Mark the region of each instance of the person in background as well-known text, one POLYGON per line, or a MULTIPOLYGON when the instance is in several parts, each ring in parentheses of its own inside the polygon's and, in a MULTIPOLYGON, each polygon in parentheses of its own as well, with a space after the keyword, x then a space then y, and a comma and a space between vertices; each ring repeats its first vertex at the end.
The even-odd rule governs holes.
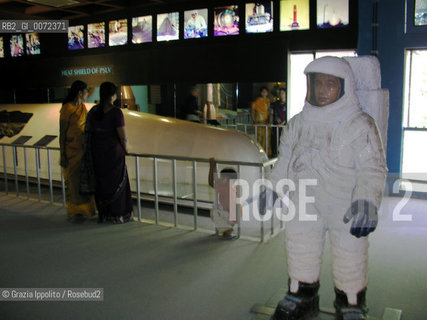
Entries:
POLYGON ((190 95, 188 97, 184 106, 184 109, 185 119, 189 121, 196 122, 200 123, 200 112, 198 104, 199 90, 196 86, 192 86, 190 91, 190 95))
MULTIPOLYGON (((251 114, 252 120, 255 125, 266 125, 266 127, 261 126, 257 128, 257 142, 261 145, 263 149, 267 151, 266 138, 269 132, 267 125, 271 122, 269 121, 270 113, 270 99, 268 98, 269 90, 265 87, 261 87, 260 92, 260 96, 252 104, 251 114)), ((268 150, 268 155, 271 156, 271 149, 269 146, 268 150)), ((271 139, 267 139, 269 144, 271 139)))
POLYGON ((233 235, 234 228, 232 227, 237 223, 236 208, 236 191, 234 187, 230 186, 230 180, 237 179, 237 172, 231 168, 222 169, 219 175, 216 170, 217 164, 215 158, 210 158, 209 183, 209 185, 215 189, 215 196, 217 199, 214 203, 214 207, 211 213, 211 218, 214 222, 217 233, 221 238, 227 240, 235 238, 233 235))
POLYGON ((99 222, 109 221, 116 224, 125 223, 133 220, 133 208, 130 188, 125 159, 125 157, 128 152, 124 117, 120 108, 115 106, 114 102, 117 98, 117 88, 112 82, 103 82, 100 87, 100 103, 92 108, 88 114, 85 135, 85 149, 90 152, 92 169, 94 173, 95 187, 95 199, 99 214, 99 222))
POLYGON ((271 106, 271 110, 272 116, 271 115, 272 124, 278 126, 272 128, 272 139, 271 143, 272 149, 272 156, 277 158, 278 152, 278 144, 281 134, 282 130, 282 126, 286 125, 287 121, 287 107, 286 90, 283 88, 279 88, 279 100, 275 101, 271 106))
POLYGON ((83 152, 82 144, 83 134, 85 127, 85 123, 88 112, 84 103, 88 96, 88 88, 85 82, 78 80, 72 84, 71 88, 60 109, 60 132, 59 136, 60 152, 60 164, 62 168, 66 188, 67 210, 67 214, 69 222, 83 222, 86 217, 92 217, 95 213, 95 203, 92 195, 82 195, 79 193, 80 179, 80 169, 83 152))

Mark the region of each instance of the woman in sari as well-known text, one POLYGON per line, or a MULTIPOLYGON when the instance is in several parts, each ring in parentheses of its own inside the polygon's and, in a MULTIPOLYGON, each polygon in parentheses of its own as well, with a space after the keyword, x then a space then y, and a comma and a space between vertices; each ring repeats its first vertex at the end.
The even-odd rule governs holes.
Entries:
MULTIPOLYGON (((255 125, 266 125, 257 127, 257 142, 262 146, 265 151, 266 149, 266 134, 269 135, 269 128, 267 127, 270 122, 269 117, 270 119, 270 100, 268 97, 269 93, 267 87, 262 87, 260 91, 261 96, 256 99, 252 104, 251 114, 252 120, 255 125)), ((271 149, 269 146, 268 151, 268 155, 271 156, 271 149)), ((270 147, 270 139, 268 139, 268 143, 270 147)))
POLYGON ((67 214, 69 221, 76 222, 83 222, 85 217, 89 217, 95 214, 95 205, 93 196, 79 194, 80 176, 80 168, 83 151, 82 144, 82 140, 86 118, 88 113, 84 103, 88 95, 88 89, 86 83, 78 80, 73 83, 68 95, 64 101, 60 111, 60 164, 63 169, 63 174, 66 188, 67 210, 67 214))
POLYGON ((88 141, 86 148, 90 150, 92 166, 94 174, 95 186, 95 199, 99 215, 99 222, 111 221, 113 223, 123 223, 131 221, 133 217, 132 213, 133 209, 130 187, 127 172, 125 158, 127 151, 127 140, 123 112, 112 104, 117 99, 117 88, 112 82, 103 82, 100 87, 100 103, 92 108, 88 115, 85 134, 85 141, 88 141))

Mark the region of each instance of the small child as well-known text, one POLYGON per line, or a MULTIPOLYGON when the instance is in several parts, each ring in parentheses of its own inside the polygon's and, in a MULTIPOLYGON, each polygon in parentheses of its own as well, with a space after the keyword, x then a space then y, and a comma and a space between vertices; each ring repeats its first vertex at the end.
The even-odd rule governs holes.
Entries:
POLYGON ((233 234, 234 229, 233 226, 237 223, 236 208, 236 190, 234 186, 230 186, 230 180, 237 179, 237 172, 231 168, 222 169, 219 176, 216 171, 216 162, 214 158, 210 158, 209 185, 215 189, 215 194, 218 198, 214 203, 214 207, 211 213, 211 218, 215 225, 217 231, 221 238, 226 239, 232 239, 236 237, 233 234))

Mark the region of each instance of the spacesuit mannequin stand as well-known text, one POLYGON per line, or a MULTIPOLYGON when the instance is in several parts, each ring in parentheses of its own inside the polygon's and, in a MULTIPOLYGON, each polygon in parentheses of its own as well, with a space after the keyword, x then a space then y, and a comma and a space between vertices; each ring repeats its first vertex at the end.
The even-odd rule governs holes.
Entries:
MULTIPOLYGON (((295 218, 287 222, 285 231, 289 280, 289 290, 284 299, 280 301, 272 318, 277 320, 304 319, 317 314, 319 299, 318 294, 321 259, 326 231, 328 231, 331 244, 336 299, 334 303, 338 319, 366 319, 365 295, 367 283, 367 264, 368 242, 367 235, 375 229, 377 222, 377 211, 380 205, 387 170, 380 136, 374 120, 360 109, 352 71, 348 63, 340 58, 325 57, 314 61, 307 66, 305 73, 308 78, 308 89, 307 100, 302 112, 289 121, 282 134, 279 159, 270 176, 270 180, 275 188, 281 179, 291 179, 295 184, 297 192, 291 190, 288 197, 295 204, 296 212, 295 218), (299 207, 300 201, 299 186, 302 179, 313 179, 317 184, 305 188, 306 195, 314 198, 314 202, 305 205, 305 213, 317 221, 301 221, 303 207, 299 207)), ((282 190, 276 190, 279 195, 282 190)))

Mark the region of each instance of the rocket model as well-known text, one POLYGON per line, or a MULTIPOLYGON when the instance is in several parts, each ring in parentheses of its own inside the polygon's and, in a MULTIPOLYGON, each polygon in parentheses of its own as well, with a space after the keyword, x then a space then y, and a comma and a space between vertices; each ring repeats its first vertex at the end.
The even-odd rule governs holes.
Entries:
POLYGON ((295 4, 293 7, 293 23, 291 24, 291 28, 299 28, 299 23, 297 21, 297 7, 295 4))

